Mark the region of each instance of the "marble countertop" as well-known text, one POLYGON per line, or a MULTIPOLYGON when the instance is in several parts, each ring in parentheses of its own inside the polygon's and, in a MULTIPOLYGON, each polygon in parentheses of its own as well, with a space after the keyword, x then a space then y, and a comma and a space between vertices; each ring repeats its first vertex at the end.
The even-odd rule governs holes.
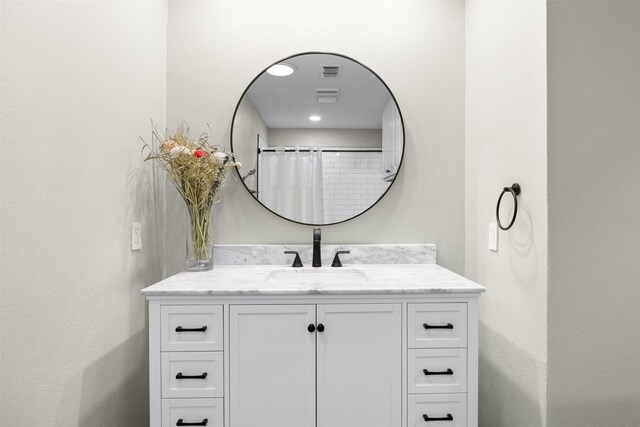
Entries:
POLYGON ((206 272, 181 272, 144 289, 140 292, 146 296, 183 296, 248 295, 325 295, 348 294, 404 294, 427 293, 480 293, 486 289, 474 282, 435 264, 362 264, 360 265, 346 265, 342 268, 322 267, 318 268, 306 267, 295 269, 289 266, 279 265, 231 265, 215 266, 213 270, 206 272), (273 280, 270 275, 275 271, 279 274, 298 274, 314 276, 326 273, 328 278, 333 274, 361 272, 366 276, 365 280, 352 282, 347 278, 335 283, 331 279, 325 280, 305 279, 301 282, 291 279, 285 282, 273 280))

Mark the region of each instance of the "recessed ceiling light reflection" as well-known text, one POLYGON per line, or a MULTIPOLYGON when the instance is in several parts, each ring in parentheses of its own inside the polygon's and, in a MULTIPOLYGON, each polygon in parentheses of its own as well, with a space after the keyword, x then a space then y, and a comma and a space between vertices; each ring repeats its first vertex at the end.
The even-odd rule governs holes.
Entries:
POLYGON ((317 115, 313 115, 309 117, 309 120, 312 121, 316 122, 321 120, 321 117, 317 115))
POLYGON ((295 68, 289 64, 281 63, 282 64, 278 64, 274 65, 267 69, 267 73, 271 75, 279 77, 293 75, 291 74, 295 73, 295 68))

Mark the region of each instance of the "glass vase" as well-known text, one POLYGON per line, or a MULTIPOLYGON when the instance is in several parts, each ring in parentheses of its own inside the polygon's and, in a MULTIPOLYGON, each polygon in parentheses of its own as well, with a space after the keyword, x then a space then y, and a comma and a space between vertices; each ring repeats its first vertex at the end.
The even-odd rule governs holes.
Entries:
POLYGON ((186 270, 194 272, 208 271, 213 269, 213 259, 212 240, 209 228, 211 216, 211 205, 203 206, 187 206, 188 213, 187 216, 188 223, 186 245, 186 270))

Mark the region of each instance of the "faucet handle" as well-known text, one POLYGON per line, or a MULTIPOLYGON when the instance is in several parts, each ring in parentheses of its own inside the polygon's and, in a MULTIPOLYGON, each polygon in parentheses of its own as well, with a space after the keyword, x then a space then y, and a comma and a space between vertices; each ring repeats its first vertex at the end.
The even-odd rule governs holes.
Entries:
POLYGON ((339 257, 340 254, 350 254, 350 251, 337 251, 334 258, 332 263, 332 267, 342 267, 342 265, 341 261, 339 257))
POLYGON ((296 255, 292 265, 292 267, 298 268, 299 267, 303 267, 300 257, 297 251, 285 251, 284 254, 294 254, 296 255))

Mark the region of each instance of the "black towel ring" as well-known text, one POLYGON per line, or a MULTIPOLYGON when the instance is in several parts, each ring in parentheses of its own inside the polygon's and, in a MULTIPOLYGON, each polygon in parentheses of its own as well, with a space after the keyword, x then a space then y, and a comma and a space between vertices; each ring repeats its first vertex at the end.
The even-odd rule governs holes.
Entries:
POLYGON ((500 229, 505 230, 509 230, 513 225, 515 221, 517 215, 518 209, 518 203, 517 196, 521 194, 521 189, 518 183, 514 183, 511 187, 504 187, 502 192, 499 197, 497 204, 496 213, 496 217, 497 223, 500 229), (501 223, 499 214, 501 201, 503 197, 508 191, 512 194, 514 201, 514 209, 513 216, 509 224, 505 228, 501 223))

